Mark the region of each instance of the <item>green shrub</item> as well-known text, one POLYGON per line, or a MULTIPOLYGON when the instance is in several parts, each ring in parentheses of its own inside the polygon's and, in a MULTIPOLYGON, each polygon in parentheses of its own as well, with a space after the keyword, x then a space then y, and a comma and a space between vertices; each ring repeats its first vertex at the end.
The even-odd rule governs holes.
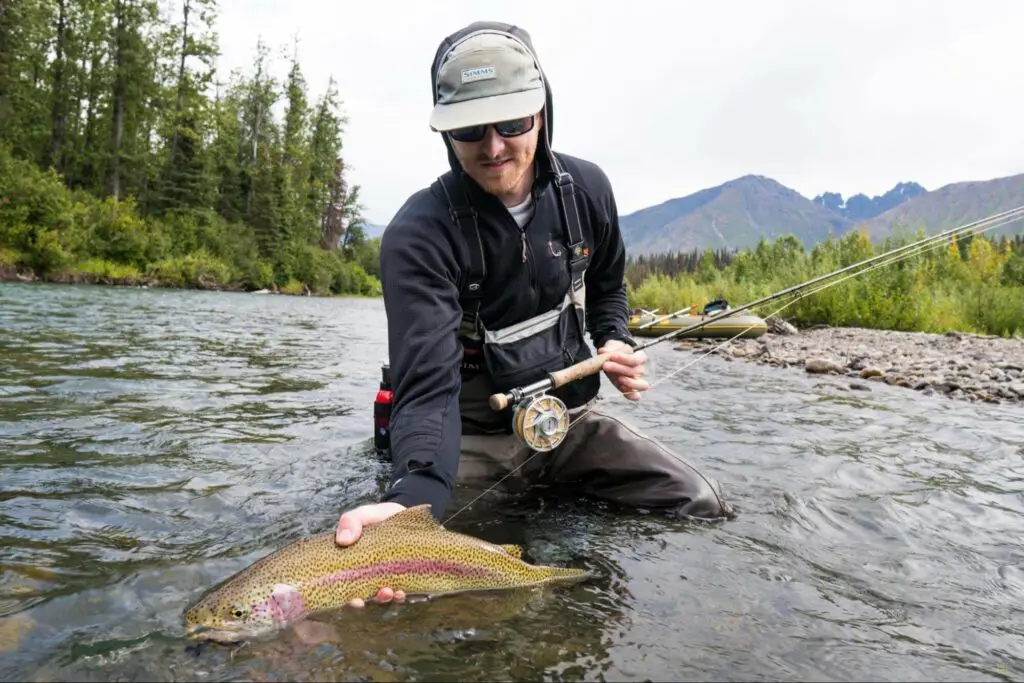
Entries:
POLYGON ((204 289, 215 289, 234 283, 233 272, 228 265, 213 257, 204 250, 185 255, 164 259, 148 267, 147 274, 164 286, 197 288, 204 289))

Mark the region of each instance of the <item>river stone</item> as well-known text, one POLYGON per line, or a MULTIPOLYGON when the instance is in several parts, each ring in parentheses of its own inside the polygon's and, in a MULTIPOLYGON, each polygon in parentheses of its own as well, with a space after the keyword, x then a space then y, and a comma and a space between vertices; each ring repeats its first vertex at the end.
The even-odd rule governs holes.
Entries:
POLYGON ((766 320, 768 331, 773 334, 783 336, 789 336, 798 334, 798 331, 796 327, 776 316, 769 316, 766 320))
MULTIPOLYGON (((845 378, 844 386, 855 384, 865 386, 875 381, 919 391, 923 395, 938 394, 975 402, 999 400, 1024 406, 1024 342, 996 337, 957 333, 951 335, 901 332, 852 328, 801 329, 798 336, 767 334, 756 340, 733 341, 722 356, 784 368, 803 366, 806 372, 814 374, 835 374, 845 378)), ((695 353, 702 354, 709 350, 709 342, 691 345, 695 353)))
POLYGON ((863 370, 867 367, 866 362, 866 357, 863 355, 857 355, 849 362, 847 366, 850 370, 857 371, 863 370))
POLYGON ((805 372, 819 374, 834 372, 841 373, 843 369, 841 365, 829 359, 817 358, 812 358, 805 361, 805 372))
POLYGON ((1006 399, 1012 400, 1017 398, 1017 394, 1012 387, 1000 386, 990 389, 990 392, 996 395, 1006 399))

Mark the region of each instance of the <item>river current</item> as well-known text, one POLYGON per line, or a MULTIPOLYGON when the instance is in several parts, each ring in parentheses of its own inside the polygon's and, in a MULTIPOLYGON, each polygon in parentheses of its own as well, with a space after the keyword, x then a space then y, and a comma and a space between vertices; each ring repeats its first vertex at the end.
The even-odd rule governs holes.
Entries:
MULTIPOLYGON (((382 301, 83 286, 1 284, 0 289, 0 680, 194 680, 1021 680, 1024 668, 1024 412, 1020 407, 952 401, 878 383, 870 393, 843 391, 842 381, 748 363, 706 358, 656 386, 639 404, 613 399, 608 406, 720 481, 738 516, 721 524, 695 524, 569 498, 473 506, 449 526, 500 543, 521 543, 534 562, 589 565, 599 572, 593 582, 521 594, 458 595, 425 602, 342 611, 325 619, 341 637, 312 639, 292 630, 234 651, 218 646, 192 649, 183 637, 181 610, 210 586, 287 542, 334 526, 341 511, 375 499, 389 472, 372 447, 372 404, 386 353, 386 324, 382 301)), ((655 382, 694 358, 665 344, 650 349, 650 376, 655 382)))

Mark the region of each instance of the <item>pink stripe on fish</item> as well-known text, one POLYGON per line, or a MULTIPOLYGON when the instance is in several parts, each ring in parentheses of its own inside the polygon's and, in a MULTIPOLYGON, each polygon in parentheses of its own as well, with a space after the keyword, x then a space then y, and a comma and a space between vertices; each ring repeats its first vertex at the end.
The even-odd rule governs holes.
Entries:
POLYGON ((342 570, 317 580, 317 583, 329 585, 340 582, 352 581, 398 574, 438 574, 462 577, 475 577, 484 578, 494 574, 488 569, 445 560, 420 559, 422 560, 404 560, 381 563, 366 567, 355 569, 342 570))

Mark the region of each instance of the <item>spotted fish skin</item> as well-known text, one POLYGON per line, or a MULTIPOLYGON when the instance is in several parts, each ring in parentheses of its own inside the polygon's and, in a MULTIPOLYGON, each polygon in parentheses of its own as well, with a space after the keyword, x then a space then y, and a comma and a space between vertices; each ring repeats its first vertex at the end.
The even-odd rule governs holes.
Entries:
POLYGON ((437 596, 475 590, 494 590, 536 586, 553 582, 582 580, 590 576, 586 570, 533 565, 522 560, 519 547, 495 545, 478 538, 445 529, 431 516, 429 504, 406 509, 380 523, 365 527, 359 540, 348 548, 336 545, 334 531, 296 541, 268 555, 220 584, 185 611, 184 619, 190 637, 231 642, 267 633, 320 611, 342 607, 354 598, 370 599, 383 586, 412 595, 437 596))

